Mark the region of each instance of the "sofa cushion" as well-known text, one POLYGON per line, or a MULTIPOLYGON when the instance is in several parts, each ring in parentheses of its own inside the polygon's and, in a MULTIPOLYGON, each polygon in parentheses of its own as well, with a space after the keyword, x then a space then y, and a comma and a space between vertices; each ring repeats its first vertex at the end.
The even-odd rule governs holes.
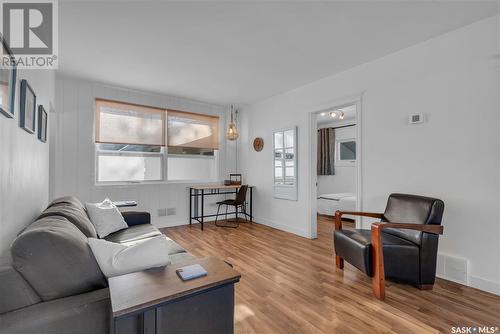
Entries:
POLYGON ((64 204, 69 204, 81 209, 84 210, 84 208, 83 204, 78 198, 71 196, 65 196, 56 199, 51 202, 48 206, 49 207, 63 203, 64 204))
MULTIPOLYGON (((104 238, 105 240, 126 245, 130 245, 142 242, 162 234, 157 228, 150 224, 144 224, 142 225, 138 225, 132 226, 127 229, 123 230, 113 233, 108 236, 104 238)), ((167 250, 168 255, 171 255, 181 253, 185 253, 186 250, 174 241, 166 236, 165 236, 168 245, 167 250)))
POLYGON ((59 216, 49 216, 36 221, 26 228, 14 241, 11 247, 11 251, 14 267, 27 281, 44 301, 82 293, 102 288, 107 286, 106 281, 88 245, 88 239, 72 224, 66 218, 59 216))
POLYGON ((145 241, 136 243, 129 246, 108 241, 101 239, 89 238, 89 244, 100 267, 105 276, 108 278, 157 267, 162 267, 170 264, 168 252, 168 244, 164 236, 160 235, 155 237, 146 239, 145 241))
POLYGON ((157 228, 150 224, 144 224, 131 226, 129 228, 118 231, 110 234, 104 238, 105 240, 118 243, 127 243, 139 240, 153 237, 162 234, 157 228))
POLYGON ((99 238, 103 238, 110 234, 118 231, 127 228, 128 226, 118 208, 107 198, 101 203, 86 203, 87 213, 91 221, 94 226, 96 231, 99 238))
POLYGON ((168 253, 169 255, 173 255, 182 253, 186 253, 186 250, 170 238, 166 237, 168 245, 168 253))
POLYGON ((36 304, 22 309, 0 315, 0 332, 7 334, 105 334, 110 333, 111 311, 111 305, 109 295, 109 289, 106 288, 86 293, 36 304))
POLYGON ((124 219, 128 226, 131 226, 145 224, 150 224, 151 222, 151 217, 149 212, 139 211, 121 211, 121 213, 124 219))
POLYGON ((189 253, 185 252, 181 253, 179 253, 171 255, 170 254, 170 258, 171 264, 175 264, 173 265, 180 263, 190 260, 194 259, 195 257, 189 253))
POLYGON ((87 237, 97 237, 96 231, 93 225, 89 219, 86 212, 82 206, 79 206, 73 203, 66 202, 62 202, 56 203, 53 202, 37 219, 54 216, 61 216, 65 218, 75 226, 87 237))
MULTIPOLYGON (((400 277, 400 280, 409 281, 418 277, 419 265, 419 247, 415 244, 405 239, 383 232, 381 235, 382 239, 384 263, 385 274, 387 278, 400 277)), ((334 230, 334 240, 335 254, 343 258, 348 262, 369 276, 373 276, 371 238, 371 230, 348 229, 334 230)))
POLYGON ((0 314, 21 308, 40 302, 40 298, 19 273, 15 269, 10 266, 5 266, 0 269, 0 310, 0 314))

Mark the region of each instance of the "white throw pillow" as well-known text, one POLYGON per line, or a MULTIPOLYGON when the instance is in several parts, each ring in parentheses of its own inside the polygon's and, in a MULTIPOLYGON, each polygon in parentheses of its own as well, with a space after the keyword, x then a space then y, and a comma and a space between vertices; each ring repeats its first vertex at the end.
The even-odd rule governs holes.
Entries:
POLYGON ((88 239, 89 244, 101 270, 106 277, 112 277, 156 267, 165 266, 171 263, 168 253, 168 243, 165 236, 160 235, 129 246, 111 242, 105 240, 93 238, 88 239))
POLYGON ((128 226, 119 210, 109 199, 105 199, 102 203, 86 203, 86 209, 89 217, 96 230, 97 234, 99 238, 103 238, 108 235, 114 232, 118 231, 122 229, 128 228, 128 226))

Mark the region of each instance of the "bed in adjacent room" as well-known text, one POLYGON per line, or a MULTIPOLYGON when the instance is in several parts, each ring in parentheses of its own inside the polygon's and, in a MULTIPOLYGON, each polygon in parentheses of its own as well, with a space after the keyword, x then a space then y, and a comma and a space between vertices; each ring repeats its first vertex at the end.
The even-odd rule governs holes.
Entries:
MULTIPOLYGON (((356 195, 352 193, 329 193, 327 194, 323 194, 318 196, 317 201, 317 208, 318 214, 325 215, 333 216, 337 210, 344 211, 356 211, 356 195)), ((350 218, 354 217, 345 216, 343 217, 350 218)))

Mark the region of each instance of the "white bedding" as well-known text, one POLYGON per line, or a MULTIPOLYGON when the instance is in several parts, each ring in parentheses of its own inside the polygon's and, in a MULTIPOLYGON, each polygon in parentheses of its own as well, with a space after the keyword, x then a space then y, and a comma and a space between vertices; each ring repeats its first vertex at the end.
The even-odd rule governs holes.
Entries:
POLYGON ((318 197, 318 198, 323 199, 335 200, 338 201, 344 198, 349 197, 355 197, 355 194, 351 193, 331 193, 327 194, 323 194, 318 197))
MULTIPOLYGON (((332 194, 323 194, 318 196, 317 203, 317 210, 319 214, 333 216, 337 210, 344 211, 355 211, 356 207, 356 198, 355 194, 349 193, 336 193, 332 194)), ((349 218, 353 218, 355 217, 345 216, 343 217, 349 218)))

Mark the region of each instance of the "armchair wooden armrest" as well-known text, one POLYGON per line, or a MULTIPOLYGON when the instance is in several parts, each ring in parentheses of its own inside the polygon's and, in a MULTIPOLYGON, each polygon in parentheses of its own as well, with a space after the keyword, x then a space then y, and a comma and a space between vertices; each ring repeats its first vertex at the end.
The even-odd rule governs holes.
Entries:
POLYGON ((376 218, 381 219, 385 216, 381 213, 360 212, 350 211, 341 211, 337 210, 335 213, 335 229, 338 230, 342 229, 342 223, 341 219, 342 215, 346 215, 344 214, 358 216, 376 218))
MULTIPOLYGON (((381 236, 381 231, 385 228, 391 228, 408 229, 435 234, 443 234, 444 227, 440 225, 432 225, 409 223, 399 223, 377 222, 371 224, 371 244, 373 253, 372 256, 373 278, 372 282, 373 286, 373 292, 376 297, 382 301, 385 297, 385 277, 383 255, 383 250, 381 236)), ((421 289, 427 289, 433 287, 422 286, 421 289)))
POLYGON ((380 222, 372 223, 372 232, 374 224, 378 229, 390 228, 407 229, 419 231, 428 233, 437 234, 443 234, 444 229, 443 226, 439 225, 418 224, 412 223, 400 223, 380 222))

